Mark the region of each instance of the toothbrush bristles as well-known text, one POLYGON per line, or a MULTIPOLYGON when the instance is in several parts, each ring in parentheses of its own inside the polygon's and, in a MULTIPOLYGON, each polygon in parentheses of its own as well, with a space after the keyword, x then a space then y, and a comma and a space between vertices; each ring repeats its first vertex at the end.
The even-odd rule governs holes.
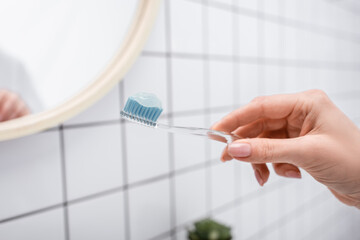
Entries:
POLYGON ((155 127, 157 126, 157 122, 154 122, 147 119, 136 116, 130 113, 128 113, 123 110, 120 113, 121 117, 122 117, 130 121, 143 125, 151 127, 155 127))

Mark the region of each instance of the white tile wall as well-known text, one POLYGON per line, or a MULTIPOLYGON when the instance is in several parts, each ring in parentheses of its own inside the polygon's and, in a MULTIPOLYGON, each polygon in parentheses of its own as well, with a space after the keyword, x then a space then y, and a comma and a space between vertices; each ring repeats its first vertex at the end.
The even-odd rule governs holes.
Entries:
POLYGON ((233 70, 234 64, 231 62, 218 61, 214 60, 209 60, 209 80, 208 78, 209 85, 209 106, 214 107, 220 107, 232 105, 234 103, 233 88, 233 70))
POLYGON ((165 132, 122 122, 119 117, 119 109, 129 95, 141 91, 155 92, 161 99, 164 107, 163 122, 172 122, 177 125, 207 127, 238 105, 246 104, 258 95, 296 92, 314 88, 324 89, 344 112, 358 123, 360 118, 360 75, 359 14, 342 7, 341 1, 311 0, 173 0, 163 2, 153 31, 142 54, 123 81, 92 107, 65 123, 63 127, 15 140, 0 142, 0 239, 18 240, 121 239, 137 240, 148 239, 186 239, 186 228, 201 217, 210 216, 231 226, 235 239, 356 239, 359 234, 360 214, 355 209, 342 205, 321 185, 304 172, 302 181, 277 177, 272 169, 269 181, 262 188, 257 184, 251 165, 237 161, 222 163, 217 160, 225 144, 187 135, 170 135, 165 132))
POLYGON ((173 82, 172 86, 173 100, 173 111, 199 110, 204 108, 204 92, 203 90, 205 86, 203 72, 204 64, 203 60, 196 59, 192 59, 174 58, 172 61, 172 74, 173 82))
POLYGON ((234 166, 235 162, 228 162, 224 164, 216 164, 211 167, 211 175, 212 191, 211 189, 212 208, 215 209, 227 204, 231 202, 231 199, 235 199, 235 177, 234 166))
POLYGON ((152 32, 151 32, 146 44, 144 48, 144 51, 152 51, 165 52, 166 50, 166 44, 165 37, 166 39, 165 32, 165 8, 163 4, 159 10, 159 13, 153 28, 152 32))
POLYGON ((104 125, 102 126, 96 126, 88 128, 66 129, 64 132, 65 148, 67 168, 68 198, 75 199, 110 189, 118 187, 123 185, 122 171, 123 172, 121 149, 122 146, 120 136, 121 133, 119 125, 104 125), (83 141, 85 137, 87 140, 83 141))
MULTIPOLYGON (((196 137, 183 134, 174 134, 174 166, 176 170, 201 164, 206 161, 206 156, 205 149, 206 139, 200 137, 196 137)), ((201 116, 189 116, 179 117, 174 120, 174 124, 178 126, 200 127, 204 127, 204 116, 200 115, 201 116)))
POLYGON ((259 31, 259 21, 258 19, 251 16, 243 15, 239 15, 237 16, 238 20, 238 25, 237 23, 238 28, 237 32, 238 36, 238 48, 239 54, 240 56, 251 57, 257 57, 258 53, 258 45, 260 40, 259 31))
POLYGON ((206 180, 205 169, 200 169, 202 170, 198 170, 176 176, 175 181, 175 192, 176 202, 175 200, 176 208, 176 224, 191 224, 191 220, 200 218, 205 217, 207 213, 206 210, 206 180))
POLYGON ((58 131, 46 132, 32 136, 22 138, 18 140, 13 140, 2 142, 0 146, 1 151, 0 172, 0 187, 2 194, 0 202, 3 207, 0 210, 0 215, 1 219, 12 217, 46 207, 58 204, 62 202, 61 169, 60 144, 59 141, 60 139, 58 131))
POLYGON ((33 216, 26 217, 2 224, 0 227, 0 238, 8 240, 19 240, 23 239, 30 240, 49 239, 56 240, 63 240, 65 237, 64 231, 63 210, 58 208, 57 210, 53 210, 43 213, 37 214, 33 216))
POLYGON ((170 228, 170 202, 169 200, 170 196, 169 192, 170 188, 168 180, 164 180, 157 182, 129 190, 129 210, 131 214, 129 222, 131 231, 130 235, 132 239, 150 239, 169 230, 170 228))
POLYGON ((229 14, 227 10, 220 9, 216 8, 209 8, 208 15, 208 38, 207 40, 209 44, 209 53, 216 55, 216 54, 223 55, 233 55, 234 52, 233 47, 233 33, 234 35, 233 26, 233 18, 231 14, 229 14))
POLYGON ((176 0, 172 0, 170 6, 170 18, 166 21, 170 21, 171 31, 170 29, 171 37, 171 45, 172 51, 176 52, 187 53, 203 53, 204 49, 203 48, 203 9, 200 3, 190 1, 176 0), (185 13, 186 17, 183 17, 185 13))
POLYGON ((125 221, 123 193, 118 193, 98 199, 82 203, 75 204, 69 207, 69 212, 70 234, 71 239, 78 240, 89 239, 87 240, 106 239, 112 240, 119 239, 125 239, 125 221))
POLYGON ((127 161, 128 169, 128 175, 130 183, 158 176, 159 175, 167 173, 169 170, 169 156, 167 143, 168 139, 168 135, 166 132, 158 131, 154 129, 144 127, 140 127, 132 123, 127 123, 126 126, 127 161))

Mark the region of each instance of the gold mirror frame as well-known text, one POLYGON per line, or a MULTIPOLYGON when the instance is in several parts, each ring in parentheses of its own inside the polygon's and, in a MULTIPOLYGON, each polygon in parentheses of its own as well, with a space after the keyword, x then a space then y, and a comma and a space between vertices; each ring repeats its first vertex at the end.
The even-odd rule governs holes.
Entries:
POLYGON ((60 105, 52 109, 20 118, 0 123, 0 141, 19 137, 35 133, 55 126, 67 120, 90 106, 102 97, 120 81, 135 61, 142 49, 149 34, 157 15, 161 0, 139 0, 137 9, 131 25, 123 42, 122 45, 105 69, 95 80, 79 93, 60 105))

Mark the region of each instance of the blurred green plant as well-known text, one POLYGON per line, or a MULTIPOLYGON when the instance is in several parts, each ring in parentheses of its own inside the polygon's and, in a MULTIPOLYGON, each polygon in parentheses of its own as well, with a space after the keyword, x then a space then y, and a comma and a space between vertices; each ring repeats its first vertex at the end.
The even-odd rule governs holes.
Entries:
POLYGON ((232 239, 231 232, 231 228, 215 221, 210 219, 204 219, 194 223, 194 229, 192 230, 188 230, 188 239, 191 240, 230 240, 232 239))

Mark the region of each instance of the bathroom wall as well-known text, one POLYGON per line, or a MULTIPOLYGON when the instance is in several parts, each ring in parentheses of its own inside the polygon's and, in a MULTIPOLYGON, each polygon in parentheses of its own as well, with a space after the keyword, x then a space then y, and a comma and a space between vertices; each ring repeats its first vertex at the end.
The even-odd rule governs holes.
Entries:
POLYGON ((359 239, 360 211, 337 202, 324 186, 316 182, 304 171, 302 180, 286 179, 276 176, 272 170, 269 183, 259 188, 250 165, 238 162, 220 163, 219 156, 224 145, 195 137, 175 135, 123 122, 119 117, 119 110, 130 95, 139 91, 155 92, 164 102, 164 113, 160 121, 181 125, 208 127, 228 112, 248 102, 258 95, 296 92, 316 88, 325 90, 336 104, 356 123, 360 124, 360 12, 356 1, 300 0, 164 0, 156 25, 144 50, 131 70, 113 90, 92 107, 60 126, 35 135, 0 143, 0 239, 13 240, 25 240, 166 239, 186 239, 186 229, 196 220, 209 216, 232 226, 234 239, 359 239))

